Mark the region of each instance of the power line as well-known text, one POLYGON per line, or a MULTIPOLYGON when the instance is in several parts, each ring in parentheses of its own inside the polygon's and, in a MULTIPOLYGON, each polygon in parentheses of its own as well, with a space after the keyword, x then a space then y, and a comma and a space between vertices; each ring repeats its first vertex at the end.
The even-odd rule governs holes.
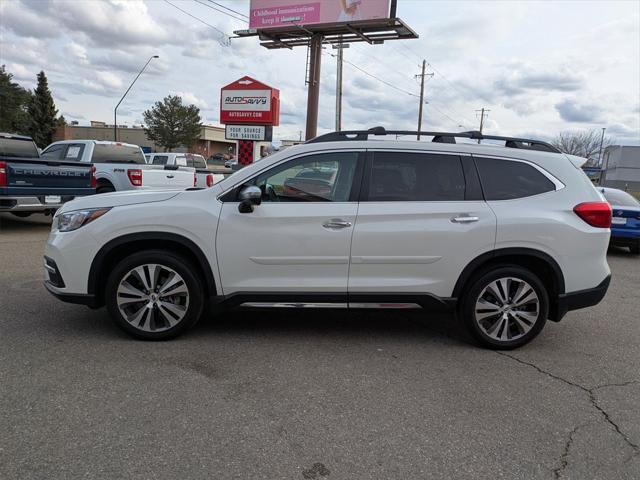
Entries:
POLYGON ((246 19, 238 17, 229 13, 212 6, 200 0, 193 0, 193 1, 213 10, 228 16, 236 20, 238 20, 246 23, 247 21, 246 19))
MULTIPOLYGON (((343 61, 348 64, 355 68, 361 72, 394 89, 414 97, 419 98, 419 95, 408 91, 384 80, 370 73, 352 62, 348 60, 344 59, 343 61)), ((337 56, 334 54, 328 53, 332 58, 337 56)))
POLYGON ((209 2, 214 4, 220 7, 230 11, 248 19, 249 19, 249 16, 230 8, 223 5, 217 2, 212 0, 208 0, 209 2))
POLYGON ((230 46, 230 38, 231 36, 214 26, 184 10, 176 5, 172 3, 168 0, 163 0, 168 4, 177 9, 183 13, 194 19, 215 30, 223 36, 226 40, 224 41, 220 40, 220 43, 224 46, 230 46))

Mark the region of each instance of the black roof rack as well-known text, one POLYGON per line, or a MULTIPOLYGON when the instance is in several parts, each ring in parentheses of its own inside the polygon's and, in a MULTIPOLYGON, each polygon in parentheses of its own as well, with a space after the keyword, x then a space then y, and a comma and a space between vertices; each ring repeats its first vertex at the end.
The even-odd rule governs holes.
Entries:
POLYGON ((482 134, 478 131, 456 132, 440 132, 397 130, 387 130, 383 127, 379 126, 364 130, 358 130, 338 131, 324 134, 307 141, 306 143, 315 143, 337 141, 345 141, 368 140, 370 135, 379 136, 392 135, 433 136, 432 142, 441 143, 456 143, 456 138, 468 138, 474 140, 490 140, 505 141, 505 147, 522 149, 543 151, 557 153, 561 153, 559 149, 548 143, 538 140, 521 138, 489 135, 482 134))

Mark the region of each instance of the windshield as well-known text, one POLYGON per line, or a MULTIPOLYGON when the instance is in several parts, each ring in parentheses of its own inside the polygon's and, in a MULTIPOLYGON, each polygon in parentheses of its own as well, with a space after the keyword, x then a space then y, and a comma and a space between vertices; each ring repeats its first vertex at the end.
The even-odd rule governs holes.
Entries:
POLYGON ((38 158, 39 156, 36 146, 32 140, 8 138, 0 137, 0 155, 6 157, 29 158, 38 158))
POLYGON ((603 193, 607 201, 612 205, 619 206, 636 207, 640 207, 640 202, 631 195, 626 192, 619 190, 605 190, 603 193))

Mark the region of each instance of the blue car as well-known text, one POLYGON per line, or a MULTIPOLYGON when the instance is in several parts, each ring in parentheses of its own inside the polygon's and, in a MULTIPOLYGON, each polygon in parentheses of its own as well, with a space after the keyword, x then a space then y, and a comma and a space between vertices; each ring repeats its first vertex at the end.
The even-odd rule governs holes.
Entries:
POLYGON ((640 202, 628 193, 618 189, 600 187, 598 188, 610 204, 613 212, 610 244, 629 248, 632 254, 640 254, 640 202))

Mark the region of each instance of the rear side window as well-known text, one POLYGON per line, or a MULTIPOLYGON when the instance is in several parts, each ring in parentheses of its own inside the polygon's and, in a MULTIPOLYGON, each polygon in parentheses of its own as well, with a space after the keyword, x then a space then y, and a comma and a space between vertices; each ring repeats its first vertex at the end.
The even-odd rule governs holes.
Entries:
POLYGON ((187 156, 187 166, 189 167, 193 167, 197 169, 206 169, 206 163, 203 156, 198 155, 191 155, 187 156))
POLYGON ((555 190, 555 184, 537 169, 523 162, 507 160, 475 157, 484 193, 486 200, 507 200, 532 196, 555 190))
POLYGON ((152 162, 153 165, 166 165, 168 160, 168 156, 164 155, 154 155, 152 162))
POLYGON ((461 161, 458 156, 423 153, 389 152, 375 152, 369 174, 368 194, 365 201, 463 201, 465 197, 465 180, 461 161))
POLYGON ((92 163, 123 163, 146 164, 143 152, 139 147, 115 144, 104 144, 96 143, 94 149, 92 159, 92 163))
POLYGON ((84 144, 69 144, 64 157, 65 160, 75 161, 79 161, 82 159, 82 155, 84 150, 84 144))

